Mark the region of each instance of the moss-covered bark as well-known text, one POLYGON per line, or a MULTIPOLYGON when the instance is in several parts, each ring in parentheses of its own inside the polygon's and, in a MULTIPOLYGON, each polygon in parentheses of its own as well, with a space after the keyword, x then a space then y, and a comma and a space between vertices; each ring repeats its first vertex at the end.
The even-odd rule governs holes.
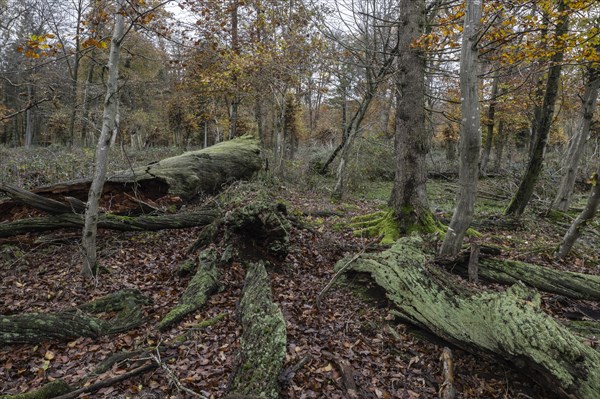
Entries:
MULTIPOLYGON (((448 280, 439 276, 439 270, 428 269, 429 259, 421 248, 422 242, 418 237, 402 238, 388 250, 377 254, 363 254, 352 263, 350 270, 367 273, 382 287, 406 319, 465 349, 476 353, 483 351, 494 354, 505 359, 540 381, 545 381, 560 395, 566 398, 597 398, 600 391, 600 354, 584 344, 569 330, 541 311, 539 294, 518 284, 501 293, 459 293, 446 286, 448 280)), ((337 266, 344 265, 344 259, 337 266)))
POLYGON ((211 248, 202 251, 199 257, 199 266, 196 273, 190 282, 177 306, 175 307, 162 319, 157 328, 162 331, 167 329, 201 307, 205 304, 209 296, 217 290, 219 285, 218 281, 217 258, 218 255, 215 249, 211 248))
POLYGON ((600 300, 600 276, 566 271, 561 271, 537 265, 518 261, 493 259, 490 258, 486 259, 480 259, 479 268, 479 276, 489 281, 497 282, 505 284, 514 284, 520 282, 543 291, 562 295, 570 298, 579 299, 600 300))
POLYGON ((20 394, 10 395, 1 395, 0 399, 48 399, 53 398, 70 392, 74 389, 69 386, 66 382, 60 379, 57 379, 45 385, 40 388, 30 392, 20 394))
POLYGON ((392 210, 381 211, 353 218, 348 227, 352 228, 357 236, 374 237, 382 236, 381 243, 385 245, 391 245, 403 234, 419 233, 424 234, 429 234, 437 232, 443 235, 444 231, 444 226, 438 222, 430 211, 423 211, 418 215, 410 208, 404 207, 400 215, 392 210))
POLYGON ((178 156, 164 159, 156 163, 130 170, 119 172, 107 179, 111 182, 124 183, 136 182, 143 187, 145 182, 157 180, 167 185, 169 194, 189 199, 200 193, 213 193, 219 191, 224 184, 237 180, 248 179, 262 167, 261 149, 259 141, 252 136, 246 135, 231 140, 219 143, 201 150, 188 152, 178 156))
MULTIPOLYGON (((98 228, 109 229, 123 231, 153 231, 165 229, 177 229, 208 225, 214 221, 217 216, 217 212, 213 210, 207 209, 198 212, 156 216, 144 216, 130 217, 113 215, 107 214, 98 216, 98 228)), ((63 228, 81 228, 84 223, 82 215, 72 213, 52 216, 31 218, 19 220, 9 223, 4 223, 0 224, 0 237, 6 237, 35 232, 51 231, 63 228)))
POLYGON ((90 302, 73 309, 56 313, 34 313, 6 316, 0 315, 0 345, 20 343, 39 343, 51 339, 68 340, 80 337, 95 337, 114 334, 129 330, 138 326, 143 322, 143 317, 141 305, 148 302, 137 290, 125 290, 90 302), (93 315, 102 312, 117 312, 115 316, 107 320, 99 318, 93 315))
POLYGON ((243 296, 240 302, 239 309, 241 321, 243 328, 239 356, 239 363, 233 377, 230 389, 230 397, 242 397, 279 398, 278 377, 284 360, 286 347, 286 333, 285 322, 281 310, 272 300, 270 281, 263 262, 256 262, 248 266, 243 296))

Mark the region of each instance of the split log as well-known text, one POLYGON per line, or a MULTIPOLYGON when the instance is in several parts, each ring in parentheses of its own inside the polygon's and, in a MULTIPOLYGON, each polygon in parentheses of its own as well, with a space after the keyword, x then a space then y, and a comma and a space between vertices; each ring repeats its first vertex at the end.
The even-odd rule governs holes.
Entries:
MULTIPOLYGON (((493 354, 506 360, 565 398, 596 399, 600 390, 600 353, 582 343, 579 338, 540 309, 541 300, 538 293, 518 283, 501 293, 455 291, 447 282, 453 279, 440 269, 430 266, 430 260, 422 248, 424 242, 418 237, 408 237, 400 240, 388 250, 375 254, 363 254, 354 261, 349 270, 370 275, 386 292, 387 297, 396 305, 405 319, 464 349, 476 354, 482 353, 493 354)), ((343 260, 338 263, 339 268, 346 264, 343 260)))
MULTIPOLYGON (((557 270, 533 264, 517 261, 492 258, 479 258, 478 276, 483 280, 511 285, 520 282, 542 291, 561 295, 570 298, 577 299, 600 300, 600 276, 581 273, 557 270)), ((463 275, 467 275, 466 261, 459 261, 450 267, 451 271, 463 275)))
MULTIPOLYGON (((98 228, 126 231, 153 231, 165 229, 176 229, 203 226, 210 224, 215 220, 218 214, 216 211, 208 209, 195 212, 155 216, 140 216, 134 217, 113 215, 109 214, 100 214, 98 220, 98 228)), ((69 213, 52 216, 31 218, 19 220, 9 223, 0 223, 0 238, 35 232, 49 231, 66 228, 74 228, 81 229, 85 223, 82 215, 69 213)))
POLYGON ((164 331, 204 305, 210 295, 218 289, 217 252, 214 248, 210 248, 202 251, 199 257, 199 266, 196 273, 190 282, 177 306, 172 309, 161 321, 158 325, 159 331, 164 331))
POLYGON ((270 281, 263 262, 257 262, 249 265, 247 271, 245 285, 239 307, 239 311, 243 330, 240 346, 239 363, 234 373, 228 398, 243 397, 258 397, 266 399, 279 397, 278 377, 285 357, 286 347, 286 332, 285 323, 282 312, 272 300, 270 281))
POLYGON ((142 324, 143 320, 141 305, 149 302, 138 290, 124 290, 84 304, 76 308, 56 313, 34 313, 6 316, 0 314, 0 345, 20 343, 39 343, 50 339, 69 340, 81 337, 96 337, 115 334, 132 329, 142 324), (96 317, 93 315, 104 312, 116 312, 115 316, 107 320, 96 317))
MULTIPOLYGON (((129 194, 136 198, 138 194, 153 201, 168 194, 188 200, 201 193, 214 194, 224 185, 236 180, 248 179, 261 169, 263 163, 259 140, 247 135, 200 150, 188 152, 147 165, 114 173, 108 177, 103 190, 103 197, 108 198, 122 194, 129 194)), ((59 183, 33 190, 35 194, 58 201, 59 205, 54 202, 48 211, 59 214, 61 209, 71 213, 71 204, 61 202, 66 200, 66 196, 86 202, 91 182, 90 178, 59 183)), ((19 203, 14 200, 0 202, 0 215, 6 214, 19 203)), ((19 195, 18 200, 34 207, 38 200, 26 195, 19 195)), ((131 201, 131 207, 140 208, 139 200, 131 201)), ((41 205, 47 208, 48 202, 41 205)))

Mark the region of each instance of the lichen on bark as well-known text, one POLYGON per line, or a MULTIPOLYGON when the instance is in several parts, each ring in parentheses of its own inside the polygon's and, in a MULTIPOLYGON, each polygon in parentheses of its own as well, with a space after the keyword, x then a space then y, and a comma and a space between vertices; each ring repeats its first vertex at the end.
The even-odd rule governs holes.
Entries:
MULTIPOLYGON (((521 284, 516 284, 504 292, 460 293, 448 286, 438 269, 429 265, 429 257, 422 248, 424 242, 418 237, 413 236, 400 239, 389 249, 380 253, 362 254, 351 263, 350 270, 369 274, 385 291, 388 297, 398 308, 404 318, 450 342, 474 353, 487 352, 503 358, 534 377, 538 381, 545 381, 559 394, 566 397, 594 399, 600 391, 600 353, 582 343, 579 338, 540 309, 540 297, 537 292, 526 288, 521 284)), ((337 267, 342 267, 347 260, 341 260, 337 267)))
POLYGON ((243 328, 238 363, 231 385, 230 394, 235 395, 247 395, 265 398, 279 398, 278 377, 285 357, 286 345, 286 328, 282 312, 272 300, 270 281, 264 263, 259 261, 248 265, 245 285, 239 307, 240 318, 243 328))

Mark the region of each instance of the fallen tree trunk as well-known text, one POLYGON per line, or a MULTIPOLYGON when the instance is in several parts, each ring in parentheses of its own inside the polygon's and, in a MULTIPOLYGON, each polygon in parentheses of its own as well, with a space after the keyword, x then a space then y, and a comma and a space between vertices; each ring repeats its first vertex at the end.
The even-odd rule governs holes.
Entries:
POLYGON ((199 259, 200 264, 195 275, 190 282, 177 306, 172 309, 161 321, 157 327, 160 331, 164 331, 204 305, 210 295, 218 289, 219 285, 218 281, 217 258, 217 253, 215 249, 211 248, 201 252, 199 259))
POLYGON ((0 345, 23 343, 39 343, 50 339, 69 340, 80 337, 98 337, 104 335, 111 335, 130 330, 140 325, 143 321, 141 305, 147 303, 147 299, 137 290, 124 290, 87 303, 73 309, 56 313, 34 313, 5 316, 0 314, 0 345), (113 318, 106 320, 93 316, 103 312, 117 312, 113 318))
MULTIPOLYGON (((106 200, 124 193, 136 198, 139 194, 144 198, 155 200, 167 195, 176 196, 188 200, 201 193, 215 193, 224 185, 236 180, 248 179, 263 166, 259 141, 247 135, 200 150, 188 152, 178 156, 169 158, 144 166, 118 172, 108 177, 103 190, 103 196, 106 200)), ((19 193, 9 187, 4 187, 2 191, 6 191, 15 199, 0 202, 0 215, 7 215, 10 210, 22 203, 35 207, 44 206, 51 213, 71 212, 71 202, 64 203, 66 196, 86 202, 91 179, 82 179, 77 181, 64 182, 33 190, 34 194, 55 200, 50 204, 28 194, 19 193)), ((139 207, 139 201, 130 201, 132 207, 139 207)))
MULTIPOLYGON (((535 381, 544 382, 559 395, 565 398, 596 399, 600 390, 600 354, 584 344, 569 330, 541 311, 539 294, 518 284, 501 293, 473 293, 453 291, 448 284, 452 278, 441 270, 429 266, 430 260, 422 249, 422 240, 417 237, 408 237, 400 240, 388 250, 375 254, 363 254, 353 261, 348 270, 369 274, 386 292, 387 296, 398 308, 405 319, 464 349, 474 353, 491 353, 508 361, 533 377, 535 381)), ((338 267, 344 267, 345 261, 338 262, 338 267)))
MULTIPOLYGON (((528 263, 511 260, 492 258, 487 257, 479 259, 478 275, 481 279, 491 282, 511 285, 520 282, 542 291, 557 294, 574 299, 600 300, 600 276, 574 272, 563 271, 528 263)), ((467 261, 463 259, 447 267, 451 272, 467 276, 467 261)))
MULTIPOLYGON (((153 216, 143 216, 131 217, 106 214, 99 215, 98 222, 98 228, 126 231, 153 231, 165 229, 176 229, 203 226, 210 224, 215 220, 218 214, 217 211, 208 209, 196 212, 167 215, 153 216)), ((34 232, 50 231, 65 228, 82 228, 84 224, 84 220, 82 215, 71 213, 52 216, 32 218, 19 220, 9 223, 4 223, 0 224, 0 238, 7 237, 34 232)))
POLYGON ((272 300, 270 281, 263 262, 257 262, 249 265, 247 271, 245 285, 239 307, 239 311, 243 330, 240 347, 239 358, 239 363, 235 371, 227 398, 254 397, 268 399, 275 399, 279 397, 278 377, 285 357, 286 347, 286 333, 285 322, 282 312, 272 300))

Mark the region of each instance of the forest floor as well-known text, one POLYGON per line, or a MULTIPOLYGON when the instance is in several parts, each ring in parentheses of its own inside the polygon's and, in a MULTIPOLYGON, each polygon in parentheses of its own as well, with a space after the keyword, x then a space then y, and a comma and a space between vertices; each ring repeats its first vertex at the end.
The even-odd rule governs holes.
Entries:
MULTIPOLYGON (((177 270, 200 229, 186 229, 141 233, 102 231, 99 237, 99 255, 103 271, 93 284, 80 277, 79 232, 64 231, 42 235, 25 235, 0 241, 0 315, 63 310, 123 288, 137 288, 154 302, 144 308, 147 322, 139 328, 118 335, 96 339, 82 338, 69 342, 50 341, 39 345, 24 344, 0 347, 0 394, 13 394, 31 390, 57 378, 72 382, 91 372, 104 358, 118 351, 131 351, 141 347, 159 347, 166 366, 82 397, 99 398, 184 398, 193 396, 181 390, 182 386, 207 398, 223 398, 235 366, 241 328, 236 318, 236 307, 243 287, 244 271, 240 263, 221 270, 222 290, 210 298, 207 305, 164 334, 155 331, 156 324, 176 303, 191 277, 179 277, 177 270)), ((391 188, 391 183, 371 183, 341 203, 331 203, 323 190, 306 191, 279 183, 274 191, 286 204, 290 212, 301 217, 307 228, 294 228, 291 232, 291 252, 284 261, 270 268, 274 301, 283 309, 288 335, 285 368, 303 363, 291 380, 282 387, 282 398, 346 398, 337 363, 344 360, 350 364, 360 398, 435 398, 442 380, 442 366, 439 358, 445 343, 394 319, 389 313, 393 306, 362 282, 342 280, 329 290, 318 308, 316 298, 333 276, 335 261, 364 249, 369 239, 357 237, 343 225, 353 217, 375 211, 385 204, 391 188), (333 211, 334 217, 306 217, 311 211, 333 211)), ((540 202, 529 213, 522 229, 501 230, 490 224, 477 227, 483 236, 473 239, 502 247, 505 257, 570 270, 600 275, 600 252, 597 223, 581 240, 574 255, 564 262, 556 262, 552 255, 573 214, 552 218, 540 217, 544 203, 540 202)), ((553 398, 552 394, 512 368, 482 354, 475 356, 453 347, 458 398, 553 398)), ((513 182, 482 180, 477 212, 478 219, 491 220, 502 211, 513 182)), ((451 216, 455 186, 452 181, 436 180, 429 187, 432 207, 442 220, 451 216)), ((544 309, 560 319, 574 304, 566 304, 549 295, 544 295, 544 309)), ((127 372, 117 364, 111 370, 87 382, 92 383, 127 372)), ((589 308, 599 309, 596 303, 586 303, 589 308)))

